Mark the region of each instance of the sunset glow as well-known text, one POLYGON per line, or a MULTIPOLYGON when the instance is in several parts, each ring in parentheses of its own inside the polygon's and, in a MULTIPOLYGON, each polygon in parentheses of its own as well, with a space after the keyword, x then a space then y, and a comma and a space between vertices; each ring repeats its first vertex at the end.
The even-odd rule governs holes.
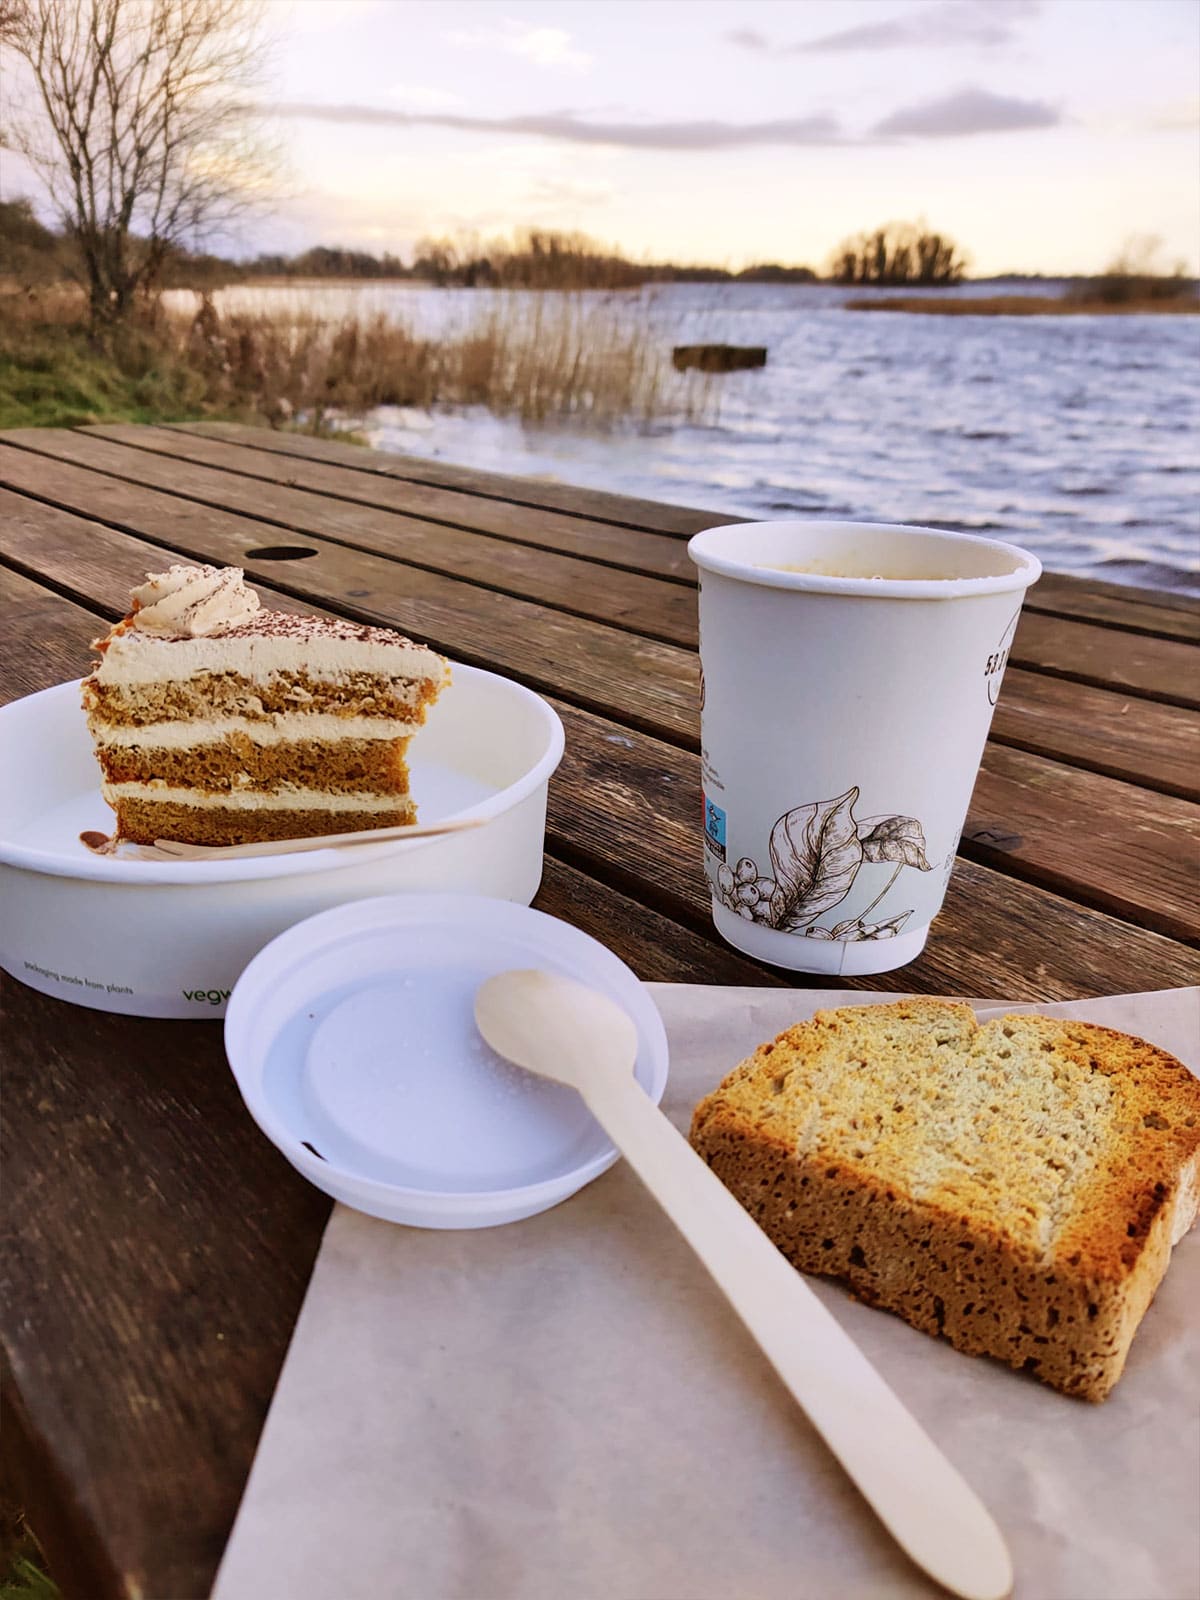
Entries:
POLYGON ((710 0, 547 1, 514 8, 470 0, 273 0, 268 17, 279 42, 270 96, 288 158, 290 195, 246 246, 299 248, 318 240, 407 252, 422 234, 476 230, 486 234, 529 223, 582 229, 633 254, 735 266, 766 259, 823 265, 840 237, 895 217, 923 217, 963 242, 977 273, 1098 271, 1135 235, 1161 239, 1161 266, 1200 269, 1200 187, 1197 183, 1200 10, 1188 0, 710 0))

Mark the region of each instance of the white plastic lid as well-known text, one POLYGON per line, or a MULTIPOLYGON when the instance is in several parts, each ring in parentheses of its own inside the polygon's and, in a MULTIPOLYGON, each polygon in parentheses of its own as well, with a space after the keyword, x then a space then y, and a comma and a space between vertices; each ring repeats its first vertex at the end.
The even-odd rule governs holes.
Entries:
POLYGON ((647 990, 620 958, 580 930, 522 905, 472 895, 387 896, 342 906, 297 924, 268 944, 245 969, 230 998, 225 1025, 226 1052, 246 1104, 261 1129, 304 1176, 335 1199, 384 1219, 432 1228, 474 1228, 514 1221, 554 1206, 607 1169, 618 1154, 576 1093, 506 1063, 483 1042, 473 1022, 473 998, 483 980, 507 969, 536 967, 570 976, 610 996, 631 1016, 638 1030, 637 1078, 657 1103, 665 1090, 669 1056, 664 1026, 647 990))

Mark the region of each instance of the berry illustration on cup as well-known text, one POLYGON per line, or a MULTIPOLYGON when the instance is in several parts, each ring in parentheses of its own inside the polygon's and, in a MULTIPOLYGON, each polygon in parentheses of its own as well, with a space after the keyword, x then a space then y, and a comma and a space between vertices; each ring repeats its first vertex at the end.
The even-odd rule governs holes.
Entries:
POLYGON ((917 818, 890 814, 856 820, 853 809, 860 793, 857 786, 836 797, 798 806, 782 814, 772 827, 768 847, 773 872, 763 873, 754 859, 744 855, 733 867, 722 861, 714 879, 721 904, 744 919, 780 931, 829 940, 858 941, 894 938, 912 914, 912 907, 876 921, 866 920, 886 896, 905 867, 930 872, 923 829, 917 818), (863 863, 895 863, 887 883, 866 909, 832 926, 816 925, 816 919, 845 901, 863 863))

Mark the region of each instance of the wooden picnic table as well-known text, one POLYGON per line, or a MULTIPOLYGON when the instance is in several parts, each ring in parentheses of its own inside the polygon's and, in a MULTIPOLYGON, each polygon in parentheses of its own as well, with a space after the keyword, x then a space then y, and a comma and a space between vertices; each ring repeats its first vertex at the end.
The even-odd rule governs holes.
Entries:
MULTIPOLYGON (((810 982, 755 964, 715 938, 701 866, 695 587, 685 539, 723 514, 471 470, 257 428, 202 425, 18 431, 0 435, 0 697, 11 699, 88 672, 91 641, 126 610, 130 587, 175 559, 242 565, 269 605, 397 627, 457 659, 501 671, 548 695, 566 724, 567 755, 551 786, 544 879, 536 905, 600 937, 646 979, 778 985, 810 982)), ((3 979, 4 1194, 10 1234, 3 1267, 3 1459, 8 1479, 68 1596, 175 1600, 206 1595, 229 1532, 329 1209, 251 1124, 224 1060, 220 1024, 126 1019, 68 1005, 3 979)), ((1198 982, 1197 822, 1200 817, 1200 601, 1049 574, 1028 595, 944 910, 920 959, 901 972, 849 985, 1034 1001, 1198 982)))

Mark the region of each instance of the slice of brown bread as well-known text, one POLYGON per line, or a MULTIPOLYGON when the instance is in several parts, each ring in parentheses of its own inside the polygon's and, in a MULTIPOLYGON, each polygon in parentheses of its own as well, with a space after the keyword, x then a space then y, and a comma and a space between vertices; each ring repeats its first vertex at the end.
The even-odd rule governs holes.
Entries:
POLYGON ((844 1278, 857 1296, 972 1354, 988 1354, 1033 1374, 1069 1394, 1101 1401, 1119 1378, 1135 1332, 1166 1270, 1172 1246, 1194 1222, 1200 1200, 1200 1082, 1177 1060, 1143 1041, 1087 1023, 1013 1014, 980 1026, 966 1004, 916 1000, 822 1012, 760 1047, 697 1106, 690 1131, 692 1144, 797 1268, 844 1278))

